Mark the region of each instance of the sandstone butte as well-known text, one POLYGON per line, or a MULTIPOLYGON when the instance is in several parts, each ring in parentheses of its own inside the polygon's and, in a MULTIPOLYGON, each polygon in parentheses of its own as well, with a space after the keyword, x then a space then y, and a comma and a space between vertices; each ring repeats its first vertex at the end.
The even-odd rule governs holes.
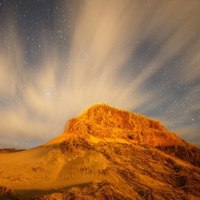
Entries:
POLYGON ((144 199, 149 200, 196 200, 200 199, 200 149, 194 145, 183 140, 176 135, 165 128, 163 124, 155 120, 142 115, 132 113, 114 108, 105 104, 96 104, 85 111, 80 115, 73 119, 69 120, 62 134, 56 138, 45 144, 34 148, 20 151, 0 151, 0 199, 31 200, 90 200, 94 199, 101 200, 140 200, 144 199))

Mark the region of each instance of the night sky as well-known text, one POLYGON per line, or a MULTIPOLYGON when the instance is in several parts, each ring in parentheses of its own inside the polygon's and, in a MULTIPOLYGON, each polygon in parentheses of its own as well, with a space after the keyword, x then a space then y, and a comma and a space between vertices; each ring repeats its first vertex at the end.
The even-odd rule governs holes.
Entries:
POLYGON ((94 103, 107 103, 113 106, 153 117, 163 122, 167 128, 177 133, 181 137, 200 146, 200 11, 200 0, 102 0, 73 0, 69 1, 53 0, 0 0, 0 148, 7 147, 13 147, 24 148, 36 146, 52 139, 61 133, 67 120, 77 115, 94 103))

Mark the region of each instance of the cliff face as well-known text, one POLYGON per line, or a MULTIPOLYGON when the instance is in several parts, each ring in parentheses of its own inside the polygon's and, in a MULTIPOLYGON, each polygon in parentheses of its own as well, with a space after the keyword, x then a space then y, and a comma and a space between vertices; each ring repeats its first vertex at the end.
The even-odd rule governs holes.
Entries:
POLYGON ((73 119, 68 122, 65 129, 64 134, 77 134, 85 138, 92 136, 98 138, 123 139, 129 142, 146 145, 152 146, 157 148, 170 154, 178 157, 195 165, 200 166, 200 153, 199 149, 181 139, 173 133, 167 130, 160 122, 142 115, 132 113, 114 108, 109 106, 105 104, 98 104, 93 106, 84 112, 78 117, 73 119))
POLYGON ((63 134, 46 144, 34 149, 18 152, 6 154, 7 153, 0 154, 1 165, 0 166, 0 192, 2 197, 9 197, 19 199, 46 200, 58 200, 77 199, 82 200, 103 199, 128 199, 136 200, 148 199, 167 200, 200 199, 200 170, 199 166, 200 156, 200 150, 196 147, 184 141, 174 134, 170 132, 159 122, 144 116, 117 109, 104 104, 99 104, 93 106, 77 117, 69 121, 66 126, 63 134))
POLYGON ((153 146, 159 146, 157 145, 168 146, 178 144, 183 145, 181 144, 185 143, 176 136, 168 131, 160 122, 146 117, 138 114, 134 114, 126 111, 116 109, 107 105, 103 104, 97 104, 87 110, 81 115, 74 119, 70 120, 67 126, 66 125, 65 133, 73 133, 80 132, 83 134, 87 134, 95 136, 101 138, 120 138, 128 140, 134 140, 135 142, 149 144, 153 146))

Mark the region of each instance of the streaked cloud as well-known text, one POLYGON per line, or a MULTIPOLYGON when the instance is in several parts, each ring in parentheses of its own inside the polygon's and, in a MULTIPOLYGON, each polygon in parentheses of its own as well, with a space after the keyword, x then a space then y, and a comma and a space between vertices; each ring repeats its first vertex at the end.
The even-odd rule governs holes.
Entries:
MULTIPOLYGON (((199 57, 200 43, 200 19, 199 8, 200 4, 199 0, 185 1, 164 1, 96 0, 90 1, 60 1, 54 14, 53 31, 66 39, 61 45, 59 41, 51 40, 50 30, 42 31, 37 38, 37 45, 32 42, 29 48, 35 48, 33 53, 27 53, 26 40, 20 32, 20 24, 13 20, 8 20, 1 31, 0 64, 0 117, 0 136, 6 145, 16 140, 20 146, 33 146, 51 139, 62 132, 65 122, 70 118, 75 116, 94 103, 105 102, 117 107, 143 113, 161 120, 172 130, 177 130, 181 136, 195 143, 200 137, 198 132, 200 111, 199 102, 200 61, 199 57), (66 21, 62 21, 62 13, 70 14, 66 21)), ((10 15, 8 19, 14 19, 10 15)))

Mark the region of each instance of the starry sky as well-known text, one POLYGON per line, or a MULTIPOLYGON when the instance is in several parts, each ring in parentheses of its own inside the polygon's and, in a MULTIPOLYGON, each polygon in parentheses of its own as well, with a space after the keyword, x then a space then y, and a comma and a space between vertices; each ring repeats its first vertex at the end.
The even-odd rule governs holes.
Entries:
POLYGON ((147 115, 163 122, 167 128, 175 132, 184 139, 200 146, 200 32, 200 0, 194 0, 68 0, 0 0, 0 148, 7 147, 26 148, 39 145, 52 139, 61 133, 67 120, 75 116, 93 104, 104 102, 116 107, 147 115))

